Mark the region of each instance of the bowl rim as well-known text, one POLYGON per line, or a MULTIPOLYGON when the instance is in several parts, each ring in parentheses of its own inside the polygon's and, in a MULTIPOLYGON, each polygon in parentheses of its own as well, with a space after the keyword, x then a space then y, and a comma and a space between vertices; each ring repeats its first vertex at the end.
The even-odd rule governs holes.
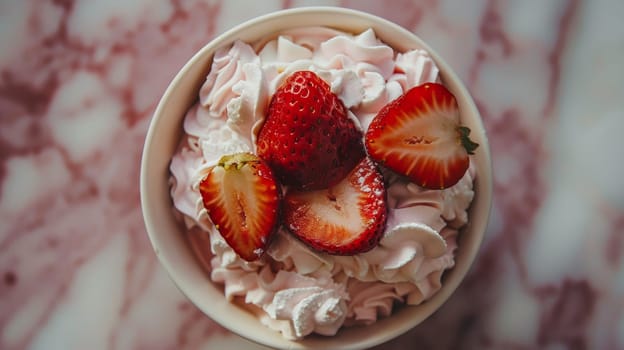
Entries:
MULTIPOLYGON (((466 276, 475 259, 487 228, 492 202, 492 170, 489 143, 479 112, 472 98, 458 76, 444 60, 426 43, 414 33, 386 19, 361 11, 337 7, 314 6, 275 11, 246 21, 214 37, 191 57, 177 73, 170 83, 159 101, 149 125, 143 149, 140 170, 140 199, 145 226, 152 246, 160 262, 164 267, 169 277, 183 294, 206 315, 234 333, 262 345, 283 348, 315 348, 321 346, 335 348, 356 348, 371 347, 397 337, 411 329, 426 319, 444 304, 466 276), (368 23, 368 27, 374 28, 378 38, 385 42, 386 33, 397 33, 402 36, 411 38, 408 46, 418 45, 428 52, 444 74, 444 82, 456 95, 461 93, 463 104, 462 109, 468 109, 468 114, 473 115, 471 128, 474 135, 478 135, 481 144, 477 176, 475 186, 478 190, 479 209, 482 214, 468 224, 471 234, 471 246, 465 255, 463 264, 456 263, 455 267, 444 274, 452 273, 454 278, 446 281, 438 292, 425 303, 415 306, 407 306, 403 308, 417 308, 422 311, 420 317, 400 317, 405 322, 392 322, 387 320, 396 317, 396 313, 386 319, 380 320, 372 326, 366 326, 367 330, 377 325, 380 330, 373 333, 366 331, 364 337, 360 336, 343 337, 340 332, 345 332, 344 326, 336 336, 330 337, 315 336, 293 341, 284 338, 277 332, 282 341, 274 337, 264 338, 262 332, 251 333, 245 332, 244 326, 237 327, 228 315, 228 305, 215 305, 210 309, 200 306, 196 300, 197 294, 186 286, 173 262, 166 258, 163 252, 164 248, 156 231, 163 229, 155 226, 154 217, 161 214, 155 210, 150 193, 155 181, 148 170, 152 165, 154 156, 152 150, 155 144, 158 128, 166 116, 165 112, 180 84, 189 79, 187 76, 208 54, 210 63, 215 50, 230 44, 251 28, 266 25, 289 18, 296 18, 302 16, 310 16, 352 18, 355 22, 368 23)), ((198 92, 205 75, 201 77, 195 77, 198 92)), ((396 45, 389 45, 400 51, 408 48, 397 48, 396 45)), ((229 302, 229 307, 238 307, 229 302)), ((266 327, 267 332, 276 332, 266 327)), ((475 201, 477 198, 477 189, 475 189, 475 201)), ((210 279, 206 278, 210 284, 214 284, 210 279)), ((286 30, 281 28, 276 31, 286 30)))

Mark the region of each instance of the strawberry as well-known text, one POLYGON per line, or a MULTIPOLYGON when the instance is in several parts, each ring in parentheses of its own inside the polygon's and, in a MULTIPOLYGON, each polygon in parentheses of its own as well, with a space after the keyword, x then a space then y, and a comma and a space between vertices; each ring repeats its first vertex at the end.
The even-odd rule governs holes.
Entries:
POLYGON ((351 255, 368 251, 377 245, 383 234, 387 215, 386 194, 382 175, 373 161, 366 157, 340 182, 330 188, 313 191, 305 191, 289 190, 284 198, 284 223, 287 228, 298 237, 312 247, 318 250, 337 255, 351 255))
POLYGON ((239 153, 223 156, 215 166, 209 168, 207 175, 201 180, 199 188, 205 207, 211 220, 230 247, 244 260, 251 261, 258 259, 263 253, 278 225, 281 196, 281 189, 268 165, 256 155, 249 153, 239 153))
POLYGON ((470 129, 459 124, 459 109, 456 99, 442 84, 427 83, 413 88, 381 109, 371 123, 365 135, 365 143, 368 154, 376 161, 394 171, 408 177, 419 186, 431 189, 442 189, 452 186, 461 179, 469 166, 469 154, 473 154, 478 145, 469 139, 470 129))
POLYGON ((328 84, 311 71, 298 71, 289 76, 277 90, 270 102, 266 119, 258 135, 257 144, 257 153, 272 167, 281 183, 301 189, 321 189, 334 185, 344 178, 365 155, 362 133, 348 116, 347 110, 339 98, 331 92, 328 84))

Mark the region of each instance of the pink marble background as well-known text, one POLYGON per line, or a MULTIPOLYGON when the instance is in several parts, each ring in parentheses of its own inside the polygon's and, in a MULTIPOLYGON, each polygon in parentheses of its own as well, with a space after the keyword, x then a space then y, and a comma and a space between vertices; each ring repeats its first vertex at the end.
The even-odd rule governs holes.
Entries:
POLYGON ((179 293, 157 261, 144 230, 139 202, 138 179, 142 144, 156 103, 173 75, 194 52, 213 37, 246 19, 282 8, 310 5, 335 5, 361 9, 395 21, 425 39, 456 69, 477 101, 491 139, 495 177, 495 197, 491 221, 484 246, 465 283, 442 309, 419 327, 376 349, 400 349, 417 346, 424 349, 624 349, 624 155, 624 27, 621 19, 624 9, 622 0, 440 1, 171 1, 0 0, 0 349, 250 349, 263 348, 233 335, 200 313, 179 293))

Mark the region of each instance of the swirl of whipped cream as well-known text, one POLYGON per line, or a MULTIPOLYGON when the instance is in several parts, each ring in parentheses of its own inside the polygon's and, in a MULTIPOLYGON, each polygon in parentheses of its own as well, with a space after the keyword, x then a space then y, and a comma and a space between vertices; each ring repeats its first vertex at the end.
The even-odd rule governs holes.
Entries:
POLYGON ((416 288, 412 291, 408 293, 406 300, 407 304, 412 305, 417 305, 428 299, 436 293, 442 287, 441 279, 444 271, 453 267, 455 263, 454 260, 454 252, 457 248, 457 238, 458 230, 446 227, 442 230, 441 235, 444 239, 446 243, 446 252, 440 257, 435 259, 423 269, 422 274, 425 277, 415 284, 416 288))
POLYGON ((347 313, 346 299, 348 298, 344 284, 338 284, 333 282, 332 276, 328 273, 306 276, 292 271, 280 270, 275 274, 269 266, 264 266, 256 276, 257 280, 256 288, 251 287, 247 290, 245 302, 259 306, 264 310, 270 319, 289 322, 280 324, 281 330, 286 337, 293 339, 298 339, 313 332, 325 335, 334 335, 343 323, 347 313))
POLYGON ((455 185, 443 191, 442 192, 443 204, 442 216, 449 226, 457 229, 465 225, 468 221, 468 215, 467 211, 474 197, 473 184, 476 174, 475 165, 471 162, 469 167, 462 179, 455 185))
POLYGON ((200 105, 207 111, 203 113, 195 113, 196 122, 185 123, 185 132, 201 137, 207 131, 212 130, 204 126, 217 123, 213 119, 224 121, 232 134, 241 135, 238 140, 246 143, 248 149, 253 149, 254 141, 253 137, 254 129, 260 125, 267 105, 267 91, 259 57, 250 46, 240 41, 236 41, 229 49, 223 48, 218 50, 215 54, 210 72, 200 90, 200 105), (199 130, 190 126, 199 126, 199 130))
POLYGON ((227 106, 232 100, 241 97, 233 87, 239 82, 246 79, 245 69, 249 64, 259 66, 258 56, 250 46, 240 41, 235 41, 231 48, 221 48, 215 53, 210 71, 206 78, 205 82, 200 89, 200 105, 207 107, 210 114, 216 118, 226 118, 227 106))
POLYGON ((289 270, 294 270, 305 275, 312 274, 320 270, 332 271, 334 263, 332 257, 315 251, 310 248, 292 235, 286 229, 282 227, 278 231, 267 250, 267 254, 271 256, 274 260, 283 264, 282 268, 289 270))
POLYGON ((401 73, 392 76, 389 80, 399 82, 405 91, 409 90, 411 88, 425 83, 438 81, 439 74, 439 70, 437 66, 426 51, 421 49, 417 49, 402 53, 398 53, 396 59, 396 70, 401 73))
POLYGON ((350 279, 347 286, 347 290, 350 296, 348 307, 348 317, 345 323, 347 326, 359 324, 369 325, 375 322, 378 318, 389 316, 392 312, 393 306, 395 302, 403 300, 403 297, 415 289, 415 285, 408 283, 399 283, 393 284, 370 282, 365 282, 355 279, 350 279))
MULTIPOLYGON (((196 210, 198 201, 202 201, 199 193, 192 190, 194 181, 197 171, 203 165, 203 159, 198 156, 197 150, 194 150, 188 145, 194 143, 189 136, 184 136, 181 145, 175 155, 171 160, 170 169, 172 175, 170 178, 170 192, 174 206, 180 213, 194 221, 198 214, 196 210)), ((193 222, 184 222, 190 228, 193 222)))
POLYGON ((387 283, 409 282, 416 283, 425 278, 430 269, 428 265, 439 266, 436 259, 442 256, 447 248, 444 239, 434 230, 425 224, 414 222, 390 228, 375 248, 365 253, 351 256, 333 256, 334 263, 342 268, 342 270, 347 276, 354 277, 362 281, 381 281, 387 283))
MULTIPOLYGON (((211 263, 213 270, 212 269, 213 278, 217 275, 220 268, 231 270, 236 269, 242 269, 248 271, 255 271, 264 264, 260 261, 249 262, 240 258, 236 252, 230 247, 215 227, 211 225, 208 230, 210 239, 211 250, 214 256, 211 263)), ((202 218, 208 217, 204 210, 202 213, 202 218)))
POLYGON ((474 197, 473 184, 476 173, 475 165, 471 163, 465 174, 455 185, 443 190, 430 190, 422 188, 407 180, 389 173, 383 174, 392 183, 388 188, 388 206, 394 209, 389 212, 387 227, 391 228, 404 223, 415 222, 425 223, 439 233, 447 225, 458 228, 466 224, 468 220, 467 211, 474 197))
POLYGON ((369 29, 360 34, 352 37, 342 35, 336 36, 322 43, 318 51, 318 59, 327 67, 333 69, 343 69, 356 66, 362 67, 365 66, 367 70, 371 70, 376 71, 385 77, 389 77, 394 70, 395 65, 393 49, 382 43, 377 39, 373 30, 369 29))

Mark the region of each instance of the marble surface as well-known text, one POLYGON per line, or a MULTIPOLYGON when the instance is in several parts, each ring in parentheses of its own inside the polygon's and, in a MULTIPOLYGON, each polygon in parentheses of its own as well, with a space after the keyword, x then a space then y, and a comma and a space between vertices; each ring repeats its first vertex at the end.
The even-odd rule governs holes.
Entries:
POLYGON ((408 1, 171 1, 0 0, 0 349, 174 349, 263 348, 231 334, 200 313, 179 293, 157 261, 144 230, 139 202, 138 179, 142 144, 156 103, 173 75, 194 52, 213 37, 246 19, 282 8, 309 5, 333 5, 361 9, 397 22, 422 37, 456 69, 477 101, 491 139, 495 178, 494 207, 484 246, 466 281, 442 309, 414 330, 376 349, 399 349, 415 346, 425 349, 624 349, 624 211, 623 116, 624 82, 624 28, 621 24, 624 2, 616 0, 499 1, 495 0, 445 1, 428 0, 408 1))

